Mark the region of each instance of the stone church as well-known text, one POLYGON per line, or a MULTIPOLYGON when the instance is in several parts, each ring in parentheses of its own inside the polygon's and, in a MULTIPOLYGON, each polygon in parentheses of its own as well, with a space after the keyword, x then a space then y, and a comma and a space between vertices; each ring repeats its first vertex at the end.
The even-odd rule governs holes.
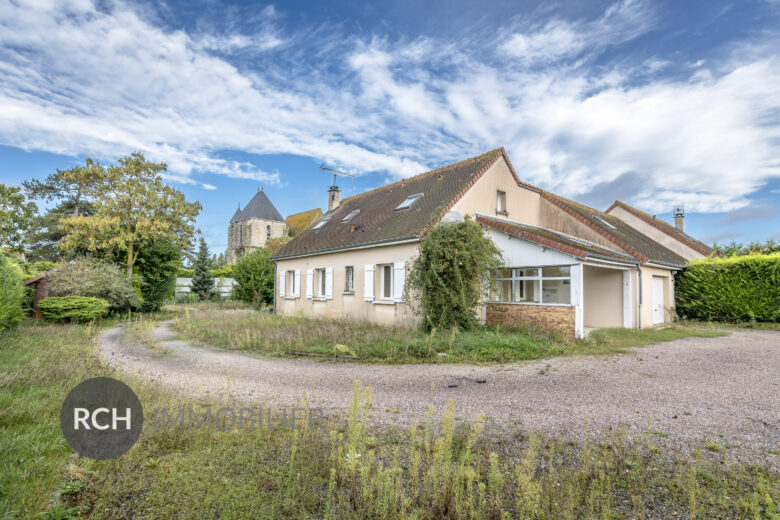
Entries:
POLYGON ((285 220, 261 188, 242 211, 240 205, 231 219, 228 230, 228 245, 226 253, 227 263, 233 263, 252 251, 263 248, 269 239, 285 236, 287 229, 285 220))

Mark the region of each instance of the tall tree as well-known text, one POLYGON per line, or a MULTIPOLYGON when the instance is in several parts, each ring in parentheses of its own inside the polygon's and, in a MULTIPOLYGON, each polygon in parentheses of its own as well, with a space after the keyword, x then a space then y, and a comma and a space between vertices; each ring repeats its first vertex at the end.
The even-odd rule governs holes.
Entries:
POLYGON ((187 201, 183 193, 165 184, 160 174, 168 169, 166 164, 147 161, 142 154, 137 152, 118 160, 118 164, 108 169, 106 181, 101 185, 101 193, 95 200, 96 212, 90 216, 72 216, 62 221, 67 234, 63 239, 61 248, 67 249, 85 246, 89 251, 111 253, 121 252, 125 254, 126 276, 130 278, 141 247, 152 240, 164 240, 185 248, 194 232, 193 223, 201 208, 200 203, 187 201))
POLYGON ((210 299, 213 293, 214 283, 214 277, 209 271, 211 264, 208 247, 204 239, 201 237, 200 242, 199 251, 194 266, 194 271, 191 286, 191 291, 199 296, 201 300, 206 300, 210 299))
POLYGON ((82 203, 99 194, 101 186, 107 179, 107 172, 104 166, 87 157, 83 166, 76 166, 67 170, 57 170, 56 173, 50 175, 42 182, 38 180, 27 181, 23 183, 29 197, 47 200, 72 200, 72 216, 77 217, 81 215, 82 203))
POLYGON ((24 195, 19 187, 9 187, 0 183, 0 250, 6 250, 18 252, 23 252, 25 233, 30 226, 34 215, 37 211, 37 206, 32 202, 27 202, 24 195))
MULTIPOLYGON (((50 209, 44 214, 34 217, 26 238, 26 257, 28 261, 45 260, 55 262, 62 260, 63 253, 58 244, 66 234, 61 224, 61 220, 73 215, 75 203, 71 198, 62 201, 56 206, 50 209)), ((79 213, 83 216, 88 216, 94 214, 94 205, 86 200, 81 200, 79 213)), ((83 255, 89 251, 83 250, 70 251, 72 256, 83 255)))

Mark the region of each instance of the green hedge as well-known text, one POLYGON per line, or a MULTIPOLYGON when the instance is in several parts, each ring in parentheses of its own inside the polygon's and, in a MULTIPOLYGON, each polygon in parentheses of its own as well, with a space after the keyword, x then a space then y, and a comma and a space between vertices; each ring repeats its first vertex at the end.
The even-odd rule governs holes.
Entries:
POLYGON ((272 304, 274 295, 274 265, 269 259, 270 251, 263 249, 259 249, 244 256, 233 265, 233 277, 236 282, 232 290, 232 298, 259 306, 272 304))
POLYGON ((676 279, 676 310, 681 317, 707 320, 730 321, 751 321, 780 322, 780 253, 769 255, 754 255, 717 259, 706 259, 692 262, 676 279))
POLYGON ((51 321, 61 321, 88 322, 103 317, 108 314, 109 304, 106 300, 100 298, 77 296, 67 296, 65 297, 49 297, 40 301, 38 305, 45 319, 51 321))
POLYGON ((11 260, 0 252, 0 331, 16 326, 20 322, 22 313, 22 301, 25 294, 22 277, 22 270, 11 260))

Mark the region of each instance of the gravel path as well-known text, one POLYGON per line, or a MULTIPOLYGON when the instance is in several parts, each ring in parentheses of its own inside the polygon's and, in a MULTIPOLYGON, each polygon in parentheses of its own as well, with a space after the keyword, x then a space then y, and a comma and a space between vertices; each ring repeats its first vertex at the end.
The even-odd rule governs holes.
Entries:
POLYGON ((728 447, 729 456, 778 468, 778 457, 769 452, 780 448, 780 331, 737 331, 723 338, 690 338, 645 347, 626 354, 601 357, 558 358, 544 361, 485 366, 463 365, 416 365, 388 366, 322 362, 307 360, 268 358, 176 340, 166 321, 157 325, 154 336, 168 352, 161 357, 159 349, 131 343, 122 338, 123 327, 110 329, 102 336, 101 351, 108 363, 125 371, 136 372, 194 395, 224 396, 225 391, 238 400, 262 405, 287 406, 301 403, 305 394, 311 406, 326 408, 331 415, 345 410, 356 378, 374 389, 374 420, 384 425, 407 424, 424 420, 430 403, 440 410, 453 398, 458 419, 471 420, 482 412, 490 418, 493 432, 514 432, 517 428, 546 431, 557 436, 577 439, 623 424, 631 436, 648 432, 654 443, 688 452, 708 439, 728 447))

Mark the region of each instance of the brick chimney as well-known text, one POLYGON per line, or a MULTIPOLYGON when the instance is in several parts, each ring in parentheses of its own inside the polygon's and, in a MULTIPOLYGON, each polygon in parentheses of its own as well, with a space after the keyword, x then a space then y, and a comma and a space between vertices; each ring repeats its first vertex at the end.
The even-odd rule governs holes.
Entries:
POLYGON ((676 229, 681 232, 684 232, 684 208, 681 204, 674 209, 674 224, 676 229))

